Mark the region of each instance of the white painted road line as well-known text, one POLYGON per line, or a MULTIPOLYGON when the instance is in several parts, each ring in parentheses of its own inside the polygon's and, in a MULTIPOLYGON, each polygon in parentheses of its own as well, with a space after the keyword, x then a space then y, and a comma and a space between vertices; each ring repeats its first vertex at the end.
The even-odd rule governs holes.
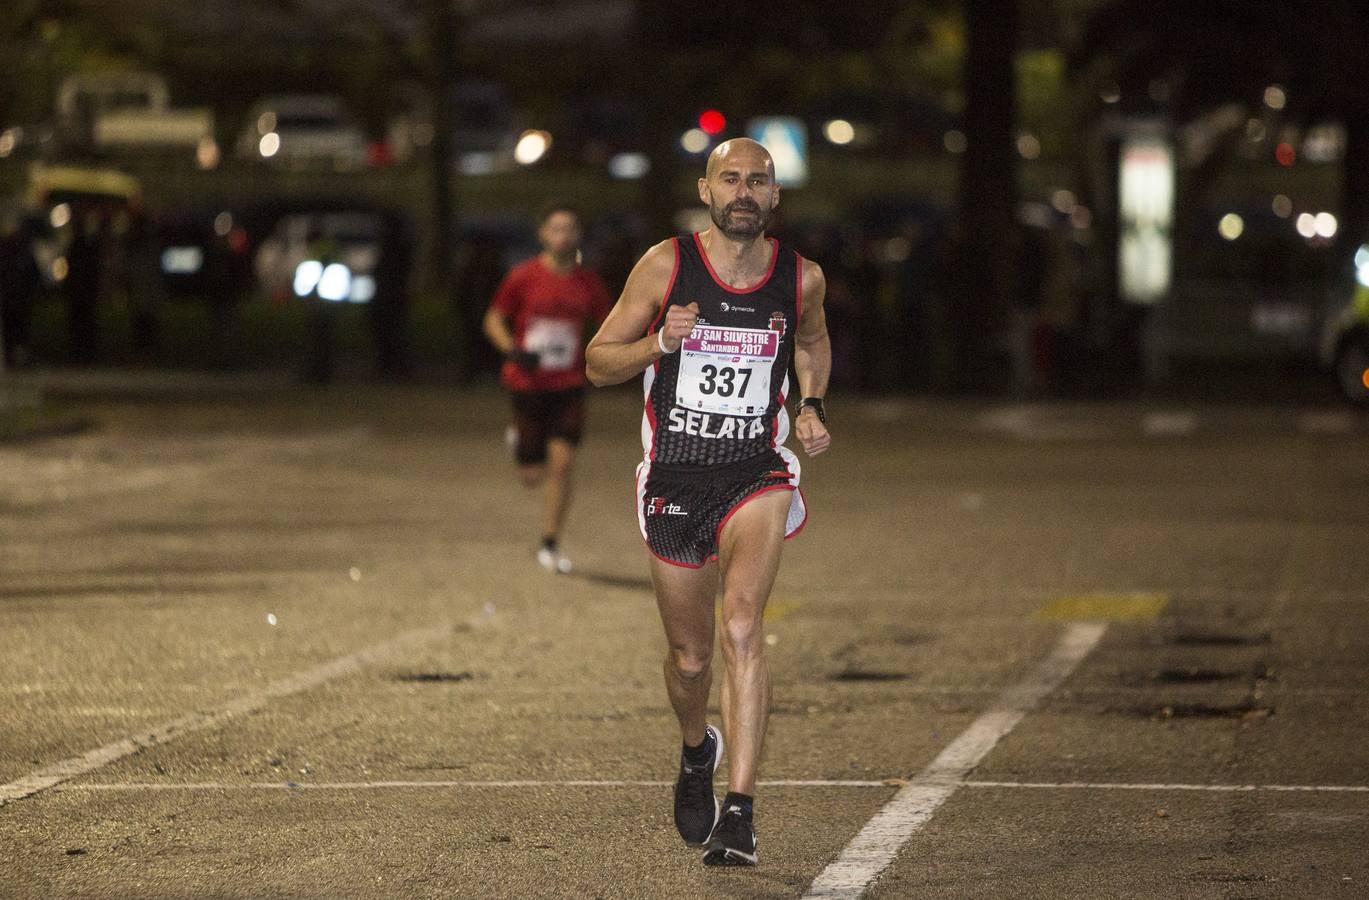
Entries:
POLYGON ((1055 790, 1153 791, 1158 792, 1176 791, 1250 793, 1254 792, 1369 793, 1369 786, 1355 785, 1224 785, 1146 783, 1105 783, 1071 782, 1053 783, 974 781, 966 781, 963 786, 969 788, 987 788, 1055 790))
MULTIPOLYGON (((673 782, 658 780, 431 780, 420 781, 388 780, 351 782, 195 782, 183 783, 139 782, 62 784, 53 788, 58 792, 214 791, 287 790, 475 789, 589 787, 597 788, 642 787, 658 788, 671 786, 673 782)), ((1249 793, 1262 792, 1347 793, 1369 793, 1369 785, 1324 785, 1135 783, 963 781, 960 787, 984 789, 1064 790, 1249 793)), ((903 782, 863 780, 782 779, 758 782, 761 788, 886 788, 902 786, 903 782)))
POLYGON ((858 898, 894 859, 904 844, 966 780, 967 776, 992 749, 1044 697, 1062 683, 1096 645, 1106 630, 1106 622, 1080 622, 1069 625, 1051 654, 1037 666, 1021 682, 1005 690, 991 708, 982 714, 870 820, 834 861, 820 873, 803 897, 807 898, 858 898))
POLYGON ((0 787, 0 806, 28 797, 78 776, 86 774, 143 749, 165 743, 183 734, 215 726, 232 717, 260 709, 272 700, 295 694, 357 671, 367 665, 414 646, 433 642, 452 633, 449 624, 408 632, 388 641, 270 683, 260 690, 228 702, 215 709, 185 716, 163 723, 153 728, 45 767, 0 787))
MULTIPOLYGON (((242 783, 220 782, 174 783, 139 782, 121 783, 89 783, 60 786, 58 791, 156 791, 171 790, 194 791, 261 790, 367 790, 390 789, 541 788, 576 787, 613 788, 618 787, 670 787, 674 782, 659 780, 461 780, 334 782, 248 782, 242 783)), ((864 788, 896 786, 882 781, 838 780, 764 780, 757 783, 761 787, 792 787, 815 788, 819 787, 864 788)))

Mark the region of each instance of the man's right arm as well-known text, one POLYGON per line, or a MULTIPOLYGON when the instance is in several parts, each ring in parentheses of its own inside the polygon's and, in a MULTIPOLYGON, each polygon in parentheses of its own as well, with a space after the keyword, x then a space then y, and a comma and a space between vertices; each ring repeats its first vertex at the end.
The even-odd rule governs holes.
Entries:
POLYGON ((674 352, 693 328, 697 313, 696 305, 669 308, 659 338, 655 334, 643 336, 659 312, 676 265, 676 250, 672 241, 665 241, 649 249, 632 269, 621 296, 586 349, 586 375, 595 386, 603 386, 621 383, 639 374, 663 355, 660 343, 664 343, 667 351, 674 352))

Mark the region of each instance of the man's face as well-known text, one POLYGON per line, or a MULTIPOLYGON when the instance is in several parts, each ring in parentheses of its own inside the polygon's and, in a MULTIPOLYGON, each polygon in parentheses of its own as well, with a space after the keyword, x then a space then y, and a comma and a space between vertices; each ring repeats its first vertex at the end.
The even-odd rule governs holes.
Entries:
POLYGON ((539 226, 538 237, 543 248, 554 256, 564 258, 572 256, 579 247, 581 239, 581 228, 577 217, 569 211, 555 211, 539 226))
POLYGON ((757 237, 766 230, 779 199, 779 187, 774 178, 773 164, 765 151, 754 144, 742 144, 711 160, 709 174, 699 182, 700 198, 708 204, 713 224, 727 237, 742 239, 757 237))

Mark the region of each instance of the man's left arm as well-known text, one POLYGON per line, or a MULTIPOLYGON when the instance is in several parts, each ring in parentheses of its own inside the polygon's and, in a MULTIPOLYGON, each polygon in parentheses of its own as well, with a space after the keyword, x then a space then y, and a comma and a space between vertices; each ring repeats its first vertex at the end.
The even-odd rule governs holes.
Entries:
MULTIPOLYGON (((825 278, 819 265, 806 259, 803 264, 801 291, 802 303, 801 318, 795 338, 794 362, 801 398, 823 398, 826 393, 831 366, 831 351, 824 310, 825 278)), ((811 457, 823 452, 830 446, 831 439, 825 424, 811 406, 801 406, 796 416, 795 432, 805 452, 811 457)))

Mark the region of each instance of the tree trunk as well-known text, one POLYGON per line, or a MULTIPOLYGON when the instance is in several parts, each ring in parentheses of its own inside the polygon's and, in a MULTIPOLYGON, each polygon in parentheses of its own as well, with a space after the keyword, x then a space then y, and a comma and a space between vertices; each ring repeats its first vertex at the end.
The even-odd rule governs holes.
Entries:
POLYGON ((964 281, 968 289, 965 297, 955 298, 961 386, 970 389, 997 389, 1006 386, 1008 371, 1002 345, 1011 317, 1016 241, 1015 57, 1017 37, 1017 0, 965 0, 967 42, 965 77, 966 104, 964 122, 968 142, 961 169, 960 202, 965 228, 964 281))
MULTIPOLYGON (((457 25, 450 0, 425 0, 424 25, 427 33, 425 47, 428 57, 425 68, 428 94, 430 100, 433 134, 429 150, 431 185, 431 206, 429 212, 427 283, 435 293, 444 294, 453 291, 452 272, 456 238, 455 196, 452 182, 453 174, 452 126, 449 100, 450 88, 456 76, 457 25)), ((447 307, 454 310, 460 298, 452 296, 453 305, 447 307)))

